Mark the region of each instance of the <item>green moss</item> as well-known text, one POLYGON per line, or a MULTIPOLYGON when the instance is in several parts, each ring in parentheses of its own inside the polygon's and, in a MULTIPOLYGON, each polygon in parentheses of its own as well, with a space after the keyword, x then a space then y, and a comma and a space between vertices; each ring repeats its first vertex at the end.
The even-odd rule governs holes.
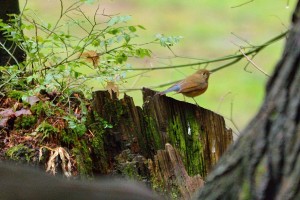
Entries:
POLYGON ((23 115, 19 117, 15 120, 14 127, 16 129, 28 129, 32 127, 36 124, 37 120, 35 116, 29 115, 23 115))
POLYGON ((44 115, 46 112, 46 110, 44 106, 47 104, 43 102, 37 102, 39 103, 33 105, 33 107, 32 105, 30 109, 32 112, 33 113, 39 116, 42 115, 44 115))
POLYGON ((34 156, 35 154, 35 150, 33 149, 31 149, 23 144, 19 144, 19 145, 14 146, 8 149, 5 154, 8 158, 17 161, 25 161, 29 162, 34 156))
POLYGON ((38 116, 44 116, 42 115, 50 116, 56 114, 54 113, 62 114, 65 112, 60 108, 52 104, 50 103, 52 102, 47 101, 43 102, 41 101, 37 103, 33 105, 32 105, 30 109, 32 112, 33 113, 38 116))
POLYGON ((23 97, 25 93, 23 91, 13 90, 8 93, 8 97, 10 97, 10 98, 18 100, 18 101, 22 99, 22 95, 23 97))
POLYGON ((170 198, 175 200, 178 199, 182 199, 179 197, 181 197, 180 193, 181 194, 178 188, 176 187, 172 187, 171 190, 170 194, 170 198))
POLYGON ((145 119, 147 124, 146 135, 147 133, 147 138, 152 139, 151 143, 154 145, 155 150, 164 149, 164 144, 162 144, 162 141, 161 134, 156 126, 156 122, 155 121, 152 117, 146 116, 145 115, 145 119))
POLYGON ((75 146, 72 150, 72 155, 74 155, 76 160, 77 165, 77 169, 79 173, 81 178, 86 178, 91 176, 92 174, 92 168, 93 164, 92 160, 90 156, 90 152, 88 147, 85 142, 86 141, 78 141, 75 145, 75 146))
POLYGON ((240 193, 239 194, 239 198, 237 199, 247 199, 245 200, 249 199, 252 199, 251 191, 250 187, 250 183, 246 180, 245 180, 242 185, 242 189, 240 193))
POLYGON ((59 132, 59 130, 52 125, 45 121, 44 121, 37 127, 37 131, 42 134, 42 140, 47 139, 49 139, 57 136, 59 132))
MULTIPOLYGON (((175 147, 181 152, 182 152, 186 150, 186 144, 185 137, 186 137, 184 129, 183 129, 181 120, 179 116, 180 115, 175 115, 173 119, 169 121, 169 125, 168 130, 170 140, 174 146, 175 147)), ((186 161, 183 157, 184 162, 186 162, 186 161)))
POLYGON ((102 173, 106 173, 108 169, 107 156, 105 152, 104 145, 104 139, 103 137, 106 132, 106 129, 112 128, 112 125, 110 124, 102 118, 98 116, 97 112, 93 112, 91 117, 91 115, 90 114, 87 118, 87 128, 92 132, 94 136, 91 140, 91 147, 93 160, 93 164, 96 169, 102 173))
POLYGON ((181 199, 180 196, 181 198, 180 192, 178 186, 173 185, 167 189, 166 189, 164 184, 163 182, 158 180, 157 177, 157 175, 153 175, 155 176, 151 176, 152 189, 156 191, 159 194, 167 199, 181 199))
POLYGON ((128 162, 124 164, 121 170, 121 174, 124 175, 129 178, 135 180, 140 180, 141 182, 142 178, 139 174, 135 164, 137 163, 134 162, 128 162))
POLYGON ((194 175, 199 174, 203 177, 206 177, 207 173, 204 158, 204 150, 203 141, 200 140, 201 136, 206 133, 202 130, 201 131, 201 127, 199 127, 198 123, 195 119, 194 115, 190 113, 187 113, 187 118, 188 124, 186 138, 187 136, 186 143, 187 149, 186 154, 188 162, 188 166, 187 170, 190 175, 194 175))
POLYGON ((67 130, 62 130, 60 133, 60 137, 62 142, 68 144, 68 145, 75 144, 78 139, 77 135, 72 133, 71 129, 67 130))
POLYGON ((204 177, 207 175, 206 168, 204 160, 204 152, 203 154, 204 149, 203 145, 199 139, 202 133, 204 134, 200 127, 199 127, 198 123, 195 119, 193 112, 187 112, 185 118, 186 119, 181 119, 179 114, 175 116, 169 120, 169 126, 167 130, 169 138, 169 142, 180 152, 183 162, 186 168, 189 175, 194 175, 199 174, 204 177), (187 124, 181 123, 187 121, 187 124))

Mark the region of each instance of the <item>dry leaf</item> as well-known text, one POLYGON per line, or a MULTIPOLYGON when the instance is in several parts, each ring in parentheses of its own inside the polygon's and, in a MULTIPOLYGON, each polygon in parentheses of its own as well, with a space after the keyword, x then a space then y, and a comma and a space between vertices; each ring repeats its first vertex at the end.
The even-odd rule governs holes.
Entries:
POLYGON ((50 157, 47 163, 47 167, 46 172, 49 172, 53 174, 54 176, 56 173, 56 165, 57 165, 56 161, 57 159, 55 158, 59 156, 61 161, 61 167, 63 172, 66 177, 68 177, 72 176, 71 170, 72 170, 71 158, 70 157, 69 153, 62 147, 58 147, 54 149, 52 149, 44 146, 40 148, 39 153, 39 160, 41 159, 42 153, 42 148, 45 148, 51 151, 50 156, 50 157))
POLYGON ((9 108, 8 109, 4 109, 4 110, 0 112, 0 117, 4 117, 2 118, 6 117, 10 117, 15 115, 15 111, 14 113, 13 109, 9 108))
POLYGON ((23 109, 20 110, 15 112, 15 116, 18 117, 22 115, 31 115, 32 114, 30 110, 28 109, 21 108, 23 109))
POLYGON ((101 55, 94 51, 85 51, 87 52, 83 52, 80 57, 85 59, 88 62, 92 63, 94 67, 95 68, 96 68, 99 62, 100 56, 101 55))
POLYGON ((26 100, 31 106, 35 104, 41 100, 36 96, 30 96, 26 98, 26 100))
POLYGON ((0 112, 0 127, 5 127, 9 124, 7 124, 8 120, 15 117, 15 112, 12 110, 14 109, 8 108, 0 112))
POLYGON ((112 99, 112 92, 115 92, 117 97, 119 97, 119 89, 117 84, 114 83, 116 82, 112 82, 110 81, 108 82, 107 83, 106 88, 110 94, 110 95, 112 99))

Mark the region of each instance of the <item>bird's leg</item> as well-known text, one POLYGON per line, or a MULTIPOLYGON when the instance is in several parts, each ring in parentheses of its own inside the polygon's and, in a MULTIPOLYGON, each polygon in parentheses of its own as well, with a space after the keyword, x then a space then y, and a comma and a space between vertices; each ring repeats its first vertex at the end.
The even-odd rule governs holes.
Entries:
POLYGON ((194 98, 193 96, 192 98, 198 107, 200 107, 194 98))

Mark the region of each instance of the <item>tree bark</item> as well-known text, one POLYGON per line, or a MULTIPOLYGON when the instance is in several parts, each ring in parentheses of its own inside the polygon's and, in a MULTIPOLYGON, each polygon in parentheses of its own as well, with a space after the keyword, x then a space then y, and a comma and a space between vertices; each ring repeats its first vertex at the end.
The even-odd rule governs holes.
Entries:
POLYGON ((295 199, 300 199, 300 123, 300 35, 300 2, 299 0, 292 19, 292 25, 281 60, 278 63, 272 76, 268 82, 266 89, 266 96, 261 109, 235 143, 224 155, 213 171, 208 177, 207 182, 198 195, 198 199, 276 199, 280 200, 295 199))

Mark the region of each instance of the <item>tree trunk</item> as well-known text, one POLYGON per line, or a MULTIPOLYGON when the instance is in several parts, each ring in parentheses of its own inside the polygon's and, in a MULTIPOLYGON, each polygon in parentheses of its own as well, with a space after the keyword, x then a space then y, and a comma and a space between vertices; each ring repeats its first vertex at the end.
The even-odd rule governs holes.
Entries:
POLYGON ((233 146, 224 155, 213 171, 208 177, 207 182, 199 194, 198 199, 276 199, 280 200, 295 199, 300 199, 300 123, 300 49, 300 2, 299 0, 292 19, 292 25, 282 57, 276 67, 273 75, 267 84, 265 100, 260 110, 233 146))
MULTIPOLYGON (((16 64, 16 61, 21 62, 25 60, 25 55, 23 51, 13 42, 9 40, 8 39, 3 32, 4 31, 0 31, 0 41, 2 45, 0 46, 0 66, 3 66, 16 64), (8 51, 13 55, 15 59, 11 58, 13 57, 6 51, 8 51), (5 47, 5 50, 2 46, 3 44, 5 47)), ((19 5, 19 4, 18 0, 1 0, 0 19, 2 19, 4 23, 8 23, 9 25, 9 20, 11 19, 10 14, 20 14, 19 5)))

